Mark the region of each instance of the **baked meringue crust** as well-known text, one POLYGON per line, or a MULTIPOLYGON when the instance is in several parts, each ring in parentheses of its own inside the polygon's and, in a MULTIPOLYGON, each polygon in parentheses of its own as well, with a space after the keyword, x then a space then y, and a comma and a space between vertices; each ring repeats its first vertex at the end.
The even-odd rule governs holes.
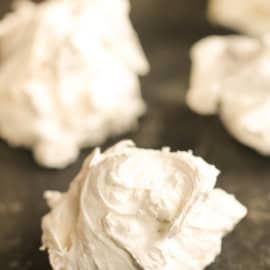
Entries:
POLYGON ((253 36, 258 36, 262 34, 267 34, 270 30, 270 2, 267 0, 209 0, 208 16, 210 21, 216 24, 222 25, 239 31, 253 36))
POLYGON ((254 149, 261 154, 266 155, 270 155, 270 139, 269 135, 270 131, 270 82, 269 77, 270 73, 268 68, 270 63, 269 36, 265 36, 259 39, 239 36, 228 36, 224 37, 216 36, 211 36, 200 41, 193 46, 191 55, 192 61, 190 88, 187 94, 187 103, 190 108, 196 112, 203 115, 212 114, 218 114, 229 132, 239 141, 254 149))
POLYGON ((129 2, 125 0, 49 0, 38 5, 28 1, 18 1, 14 11, 5 17, 0 24, 0 50, 1 56, 0 79, 0 136, 11 144, 31 148, 38 163, 47 167, 62 168, 73 162, 77 158, 80 148, 87 146, 95 146, 105 141, 107 137, 120 134, 136 127, 138 119, 147 109, 141 96, 138 76, 147 73, 149 67, 129 19, 129 2))
POLYGON ((45 196, 52 210, 43 218, 42 225, 43 233, 42 240, 44 249, 48 249, 51 264, 55 270, 65 269, 70 270, 98 269, 103 270, 161 270, 170 269, 197 270, 202 269, 212 262, 221 251, 221 239, 227 233, 246 215, 246 209, 233 196, 220 189, 214 189, 218 170, 201 159, 194 156, 189 152, 171 152, 166 148, 160 150, 149 150, 136 148, 131 141, 122 141, 102 154, 98 149, 93 152, 85 162, 81 171, 75 179, 67 193, 51 192, 46 192, 45 196))

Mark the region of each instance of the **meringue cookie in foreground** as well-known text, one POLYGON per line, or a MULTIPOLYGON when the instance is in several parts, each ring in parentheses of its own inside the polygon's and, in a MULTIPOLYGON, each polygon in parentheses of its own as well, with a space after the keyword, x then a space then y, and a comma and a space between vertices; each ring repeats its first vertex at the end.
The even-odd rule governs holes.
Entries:
POLYGON ((236 224, 246 215, 246 208, 242 205, 231 195, 220 189, 214 188, 219 171, 213 166, 206 163, 203 159, 193 156, 191 152, 172 152, 167 148, 160 150, 150 150, 137 148, 131 141, 122 141, 103 153, 97 148, 86 160, 81 171, 71 185, 67 193, 51 192, 44 193, 52 210, 42 220, 43 237, 42 235, 43 248, 48 249, 51 264, 54 270, 163 270, 167 269, 200 270, 210 264, 220 252, 222 237, 233 229, 236 224))
POLYGON ((264 34, 270 32, 270 0, 210 0, 209 5, 208 16, 210 20, 214 23, 226 26, 230 28, 238 30, 245 33, 253 35, 257 35, 264 34))
POLYGON ((228 130, 236 139, 264 155, 270 155, 270 72, 269 68, 270 64, 270 40, 269 36, 261 39, 255 39, 239 36, 230 36, 224 37, 213 36, 204 39, 198 42, 192 49, 192 65, 190 89, 187 95, 187 102, 190 108, 196 112, 202 114, 219 114, 224 124, 228 130))
POLYGON ((6 16, 0 23, 0 136, 12 145, 21 146, 32 148, 35 157, 39 164, 48 167, 62 168, 73 162, 77 157, 81 147, 97 145, 105 141, 107 137, 123 133, 137 126, 137 120, 145 111, 145 104, 141 96, 138 75, 147 73, 149 67, 129 19, 129 4, 127 0, 49 0, 40 4, 36 4, 26 1, 18 1, 15 11, 6 16))

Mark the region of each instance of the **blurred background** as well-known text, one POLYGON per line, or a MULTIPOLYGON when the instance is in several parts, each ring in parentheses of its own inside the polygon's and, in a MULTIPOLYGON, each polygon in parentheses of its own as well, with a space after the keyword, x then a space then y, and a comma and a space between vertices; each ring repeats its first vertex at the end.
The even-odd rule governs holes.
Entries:
MULTIPOLYGON (((106 147, 123 138, 129 138, 134 140, 138 146, 158 148, 165 145, 170 147, 174 150, 186 150, 191 149, 209 162, 215 164, 222 172, 217 185, 235 194, 239 200, 249 208, 248 217, 229 235, 225 239, 222 253, 208 270, 265 270, 270 269, 270 165, 269 158, 260 156, 250 149, 238 143, 228 135, 217 117, 202 117, 191 112, 183 102, 188 85, 190 65, 189 52, 191 45, 201 38, 211 34, 229 34, 229 31, 209 25, 205 17, 206 7, 206 0, 131 0, 132 12, 131 17, 135 28, 139 34, 144 49, 151 65, 151 73, 142 80, 142 87, 143 95, 148 105, 148 113, 141 119, 139 129, 126 135, 109 140, 102 148, 106 147)), ((0 141, 0 270, 14 269, 25 270, 50 270, 47 253, 39 251, 41 235, 40 224, 41 217, 49 210, 42 198, 44 191, 49 189, 65 191, 72 179, 79 170, 83 160, 92 149, 84 149, 76 163, 64 170, 56 171, 39 168, 32 158, 30 151, 8 147, 5 142, 0 141)), ((3 16, 10 8, 11 0, 0 0, 0 15, 3 16)))

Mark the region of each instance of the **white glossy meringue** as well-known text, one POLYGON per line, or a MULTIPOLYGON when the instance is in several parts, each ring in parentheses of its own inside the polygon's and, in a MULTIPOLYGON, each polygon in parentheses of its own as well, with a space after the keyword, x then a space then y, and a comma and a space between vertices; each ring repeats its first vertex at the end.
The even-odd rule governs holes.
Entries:
POLYGON ((109 136, 121 133, 133 128, 137 125, 137 119, 145 112, 145 105, 141 97, 138 76, 148 71, 148 65, 136 35, 129 20, 129 5, 128 0, 49 0, 40 4, 36 4, 26 1, 19 1, 14 11, 4 18, 0 25, 0 52, 1 56, 0 75, 0 136, 11 144, 32 148, 36 159, 41 165, 59 168, 64 167, 72 162, 77 158, 80 148, 100 144, 109 136))
POLYGON ((54 270, 167 270, 171 269, 192 270, 200 270, 210 264, 221 251, 221 240, 246 214, 246 209, 232 196, 220 189, 214 189, 216 178, 219 172, 215 167, 206 163, 203 159, 194 156, 189 152, 177 152, 173 153, 167 148, 160 150, 137 149, 131 141, 124 141, 117 144, 102 154, 98 149, 93 152, 85 162, 81 171, 75 179, 67 193, 51 192, 46 192, 46 197, 52 210, 43 218, 42 225, 43 233, 42 240, 44 248, 48 249, 51 264, 54 270))
POLYGON ((219 114, 224 124, 232 135, 241 142, 253 148, 263 155, 270 155, 270 71, 270 40, 268 36, 261 39, 255 39, 238 36, 220 37, 216 36, 206 38, 196 44, 192 50, 192 60, 191 85, 187 97, 187 103, 193 110, 201 114, 219 114))
POLYGON ((249 34, 253 35, 257 35, 264 34, 270 32, 270 0, 210 0, 209 5, 209 10, 208 12, 210 21, 214 23, 226 26, 240 31, 249 34))

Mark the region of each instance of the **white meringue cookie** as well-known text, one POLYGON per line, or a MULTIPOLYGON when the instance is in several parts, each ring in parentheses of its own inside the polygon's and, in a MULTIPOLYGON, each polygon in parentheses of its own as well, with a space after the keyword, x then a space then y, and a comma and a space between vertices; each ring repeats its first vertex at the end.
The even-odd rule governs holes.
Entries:
POLYGON ((214 23, 226 26, 240 31, 249 34, 253 35, 257 35, 264 34, 270 32, 270 0, 210 0, 209 5, 209 10, 208 12, 210 21, 214 23))
POLYGON ((64 167, 72 162, 77 158, 80 148, 100 144, 109 136, 121 133, 131 129, 137 125, 137 119, 145 112, 145 105, 141 97, 138 76, 148 71, 148 65, 136 35, 129 20, 129 4, 127 0, 49 0, 39 4, 26 1, 19 1, 14 12, 5 17, 0 24, 0 52, 1 56, 0 75, 0 136, 11 144, 32 148, 36 159, 41 165, 59 168, 64 167))
POLYGON ((67 193, 47 192, 46 197, 51 208, 51 212, 43 218, 42 225, 43 233, 42 240, 44 248, 48 249, 51 264, 54 270, 167 270, 171 269, 192 270, 200 270, 210 264, 221 251, 221 240, 246 214, 246 209, 231 195, 222 190, 214 188, 218 171, 215 167, 206 163, 203 159, 194 156, 189 152, 171 152, 166 148, 160 151, 136 148, 132 142, 123 141, 101 154, 98 148, 85 162, 81 171, 75 179, 67 193))
POLYGON ((211 114, 218 113, 229 132, 233 135, 241 142, 253 148, 263 155, 270 155, 270 72, 269 68, 270 64, 270 41, 268 36, 261 39, 253 39, 239 36, 219 37, 215 36, 206 38, 196 44, 192 50, 192 61, 191 84, 190 89, 187 95, 187 103, 193 110, 201 114, 211 114))

